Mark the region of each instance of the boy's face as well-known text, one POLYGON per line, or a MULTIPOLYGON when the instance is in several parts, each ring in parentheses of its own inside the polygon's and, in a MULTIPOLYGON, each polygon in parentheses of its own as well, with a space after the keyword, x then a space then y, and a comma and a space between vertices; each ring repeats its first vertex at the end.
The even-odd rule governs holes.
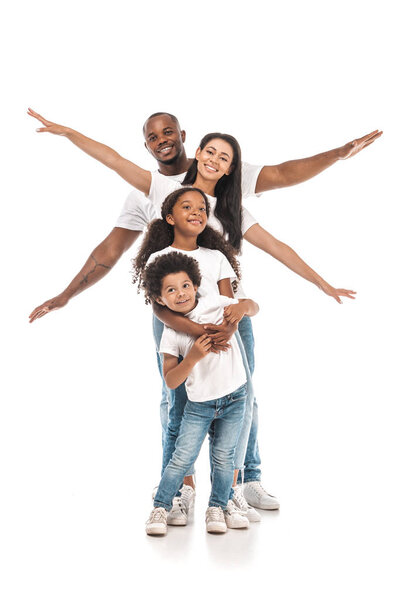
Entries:
POLYGON ((194 285, 186 272, 184 272, 167 274, 163 279, 161 289, 161 296, 156 300, 160 304, 166 306, 172 311, 182 313, 187 313, 195 307, 196 303, 196 298, 197 286, 194 285))

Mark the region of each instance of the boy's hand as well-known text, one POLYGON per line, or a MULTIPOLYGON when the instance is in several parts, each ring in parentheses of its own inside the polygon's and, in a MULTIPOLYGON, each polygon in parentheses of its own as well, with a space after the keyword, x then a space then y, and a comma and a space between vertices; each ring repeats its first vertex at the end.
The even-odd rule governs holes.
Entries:
POLYGON ((227 322, 231 324, 238 323, 243 317, 246 313, 246 307, 244 302, 233 304, 229 305, 224 308, 224 316, 227 322))
POLYGON ((204 329, 210 331, 209 336, 213 343, 218 345, 222 344, 226 344, 232 336, 237 330, 237 323, 229 323, 225 318, 221 325, 214 325, 212 324, 204 326, 204 329))
POLYGON ((58 135, 66 135, 67 131, 67 128, 63 126, 47 120, 39 114, 34 111, 30 108, 28 108, 27 114, 35 118, 42 123, 46 127, 39 128, 35 130, 38 132, 47 132, 58 135))
POLYGON ((196 339, 196 340, 189 352, 188 355, 192 361, 193 360, 196 363, 206 356, 211 350, 212 342, 208 334, 204 334, 196 339))

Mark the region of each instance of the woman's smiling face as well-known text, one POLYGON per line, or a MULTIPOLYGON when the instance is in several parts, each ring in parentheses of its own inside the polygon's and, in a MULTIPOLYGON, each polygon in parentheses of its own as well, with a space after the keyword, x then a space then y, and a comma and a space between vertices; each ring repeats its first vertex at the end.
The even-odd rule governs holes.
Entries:
POLYGON ((214 138, 207 143, 203 149, 198 148, 195 156, 198 162, 198 173, 205 179, 217 182, 224 175, 229 175, 231 168, 234 154, 232 146, 224 140, 219 138, 214 138))

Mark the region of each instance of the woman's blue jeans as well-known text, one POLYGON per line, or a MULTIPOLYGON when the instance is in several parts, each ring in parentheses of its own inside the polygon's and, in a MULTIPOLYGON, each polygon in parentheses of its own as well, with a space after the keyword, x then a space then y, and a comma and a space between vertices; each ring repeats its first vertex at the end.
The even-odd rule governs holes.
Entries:
POLYGON ((219 506, 225 510, 230 494, 234 471, 234 457, 237 444, 242 427, 247 395, 246 383, 234 392, 216 400, 201 402, 186 402, 181 422, 179 435, 176 441, 176 447, 171 459, 164 470, 154 501, 154 507, 163 507, 167 510, 172 509, 172 502, 180 487, 187 471, 197 458, 204 440, 211 425, 214 433, 211 446, 212 464, 211 480, 212 484, 209 506, 219 506))
MULTIPOLYGON (((244 482, 258 480, 261 478, 260 461, 257 438, 258 428, 258 411, 254 396, 251 379, 251 375, 254 370, 254 340, 251 321, 250 317, 244 317, 239 324, 239 330, 236 335, 242 354, 248 380, 247 385, 248 394, 242 431, 237 446, 235 457, 235 468, 240 469, 244 468, 244 482)), ((158 351, 164 324, 153 316, 153 330, 157 351, 157 358, 158 368, 163 382, 160 412, 162 431, 163 458, 162 465, 162 474, 173 454, 185 406, 188 400, 184 383, 174 390, 168 389, 163 379, 162 364, 162 357, 158 351)), ((192 475, 195 469, 193 464, 185 475, 192 475)), ((213 428, 211 427, 211 436, 213 428)))

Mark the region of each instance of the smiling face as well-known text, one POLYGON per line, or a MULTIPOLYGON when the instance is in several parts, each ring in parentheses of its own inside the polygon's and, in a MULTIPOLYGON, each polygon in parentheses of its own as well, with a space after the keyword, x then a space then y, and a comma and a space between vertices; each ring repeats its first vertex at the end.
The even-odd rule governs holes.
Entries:
POLYGON ((170 164, 174 162, 181 156, 184 151, 185 131, 181 131, 178 123, 168 115, 163 114, 146 120, 143 131, 145 139, 145 146, 152 156, 159 162, 166 164, 170 164))
POLYGON ((198 288, 193 283, 186 272, 170 273, 163 278, 161 288, 161 295, 157 300, 157 302, 167 307, 174 312, 187 313, 195 307, 196 303, 196 293, 198 288))
POLYGON ((202 148, 204 149, 198 148, 195 155, 198 162, 198 172, 204 179, 217 182, 221 177, 230 173, 234 154, 232 146, 224 140, 219 138, 213 138, 202 148))
POLYGON ((205 228, 207 224, 207 219, 206 202, 202 194, 197 191, 190 189, 179 197, 172 209, 172 213, 167 215, 166 221, 174 227, 175 231, 187 236, 198 236, 205 228))

